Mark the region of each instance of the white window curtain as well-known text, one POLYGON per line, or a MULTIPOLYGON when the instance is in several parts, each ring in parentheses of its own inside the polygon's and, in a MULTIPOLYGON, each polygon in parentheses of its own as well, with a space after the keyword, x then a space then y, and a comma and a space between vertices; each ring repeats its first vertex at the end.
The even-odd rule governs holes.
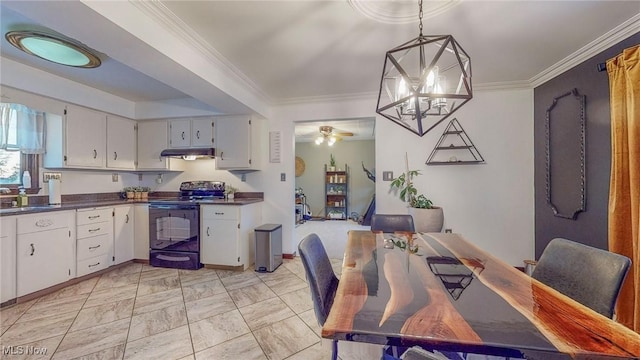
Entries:
POLYGON ((18 104, 0 103, 0 149, 12 151, 20 151, 25 154, 41 154, 45 152, 44 134, 45 128, 45 114, 22 105, 18 104))

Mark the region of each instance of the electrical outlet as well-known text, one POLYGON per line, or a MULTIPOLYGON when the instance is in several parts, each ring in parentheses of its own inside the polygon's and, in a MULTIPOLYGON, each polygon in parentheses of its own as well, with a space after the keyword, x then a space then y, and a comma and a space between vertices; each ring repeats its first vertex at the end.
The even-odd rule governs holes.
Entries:
POLYGON ((452 229, 445 229, 445 233, 452 233, 452 229))
POLYGON ((280 176, 280 181, 286 181, 286 173, 281 173, 280 176))
POLYGON ((113 173, 112 176, 112 182, 118 182, 118 179, 119 177, 117 173, 113 173))
POLYGON ((61 173, 55 172, 43 172, 43 181, 44 183, 48 183, 50 179, 54 179, 61 180, 61 173))
POLYGON ((393 181, 393 172, 391 171, 383 171, 383 181, 393 181))

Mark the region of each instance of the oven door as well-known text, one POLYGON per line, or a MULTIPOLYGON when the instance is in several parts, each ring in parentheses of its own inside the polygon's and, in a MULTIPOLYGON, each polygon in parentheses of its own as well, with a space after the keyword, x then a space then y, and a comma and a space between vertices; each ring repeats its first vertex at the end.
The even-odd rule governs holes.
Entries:
POLYGON ((197 204, 158 204, 150 203, 149 208, 149 244, 151 250, 157 250, 187 252, 199 252, 199 208, 197 204))

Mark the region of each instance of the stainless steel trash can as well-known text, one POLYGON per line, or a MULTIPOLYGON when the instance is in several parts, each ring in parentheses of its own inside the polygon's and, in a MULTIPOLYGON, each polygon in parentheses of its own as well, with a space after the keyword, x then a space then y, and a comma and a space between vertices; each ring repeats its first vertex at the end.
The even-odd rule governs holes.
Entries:
POLYGON ((283 259, 282 254, 282 228, 281 224, 264 224, 254 229, 255 233, 255 271, 260 272, 273 272, 278 266, 282 264, 283 259))

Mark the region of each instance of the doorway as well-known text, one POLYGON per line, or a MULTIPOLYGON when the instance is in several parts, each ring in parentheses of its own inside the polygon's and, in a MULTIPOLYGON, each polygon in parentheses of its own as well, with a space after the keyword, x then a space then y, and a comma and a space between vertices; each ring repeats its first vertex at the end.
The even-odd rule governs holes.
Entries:
POLYGON ((375 174, 375 118, 363 118, 361 119, 348 119, 301 122, 295 122, 295 145, 296 167, 295 187, 296 191, 296 225, 295 234, 297 243, 308 233, 314 232, 322 239, 331 257, 342 257, 349 229, 369 229, 369 227, 360 225, 358 221, 363 217, 369 206, 375 193, 375 184, 368 176, 363 167, 375 174), (344 220, 332 220, 329 212, 333 210, 327 206, 327 175, 325 171, 330 164, 332 156, 335 160, 336 170, 346 170, 347 174, 345 199, 347 212, 344 220), (333 144, 329 144, 331 136, 333 144))

